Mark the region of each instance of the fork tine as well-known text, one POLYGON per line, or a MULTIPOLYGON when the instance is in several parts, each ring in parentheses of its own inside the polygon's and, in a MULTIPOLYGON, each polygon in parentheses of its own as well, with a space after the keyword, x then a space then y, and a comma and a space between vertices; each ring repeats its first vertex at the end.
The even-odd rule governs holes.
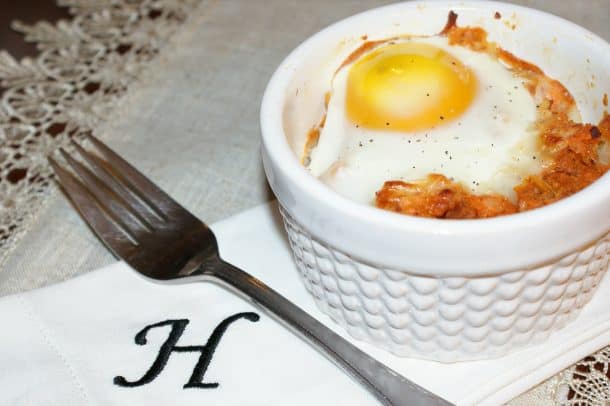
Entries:
POLYGON ((126 232, 117 226, 95 202, 94 198, 80 181, 56 162, 53 158, 49 157, 48 160, 58 178, 59 183, 79 213, 94 232, 117 257, 119 252, 125 252, 131 250, 136 247, 126 232))
POLYGON ((116 194, 140 217, 150 225, 156 224, 159 220, 166 220, 165 216, 161 213, 147 207, 131 193, 127 190, 125 186, 103 165, 102 161, 98 156, 87 151, 77 143, 73 141, 71 143, 79 154, 89 165, 95 175, 110 189, 116 194))
POLYGON ((117 171, 130 185, 132 190, 137 193, 138 197, 144 201, 157 211, 166 214, 177 211, 183 211, 189 213, 168 195, 149 180, 135 168, 98 139, 89 133, 87 137, 93 144, 104 156, 108 161, 110 165, 116 167, 117 171))
POLYGON ((139 236, 144 232, 148 233, 152 228, 147 222, 132 212, 112 194, 111 190, 92 173, 89 169, 73 158, 62 148, 60 148, 60 153, 77 175, 84 181, 83 185, 87 188, 90 194, 94 196, 98 203, 112 218, 116 222, 132 237, 137 241, 139 236))

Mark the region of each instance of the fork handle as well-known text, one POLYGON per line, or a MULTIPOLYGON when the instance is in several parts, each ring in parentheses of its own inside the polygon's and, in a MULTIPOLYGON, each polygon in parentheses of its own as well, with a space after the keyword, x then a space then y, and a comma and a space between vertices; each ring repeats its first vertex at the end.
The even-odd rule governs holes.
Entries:
POLYGON ((350 375, 362 384, 386 406, 418 405, 426 406, 431 405, 452 405, 451 403, 435 395, 397 373, 363 352, 314 318, 261 281, 238 268, 221 260, 212 264, 208 263, 202 267, 203 274, 231 288, 262 307, 290 327, 295 332, 343 369, 350 375))

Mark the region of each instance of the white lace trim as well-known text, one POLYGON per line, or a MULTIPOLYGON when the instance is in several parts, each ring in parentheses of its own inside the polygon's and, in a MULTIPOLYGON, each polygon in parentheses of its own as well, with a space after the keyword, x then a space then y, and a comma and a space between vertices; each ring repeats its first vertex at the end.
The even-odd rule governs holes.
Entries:
POLYGON ((48 194, 52 175, 46 158, 50 153, 91 132, 109 118, 140 71, 153 59, 170 36, 194 10, 201 0, 57 0, 59 6, 68 7, 73 17, 71 21, 61 21, 54 25, 47 22, 40 22, 30 26, 16 21, 12 27, 23 33, 26 40, 35 43, 40 52, 36 58, 28 58, 18 61, 4 51, 0 51, 0 84, 2 91, 0 102, 0 266, 48 194))
POLYGON ((558 398, 563 405, 570 406, 599 405, 610 405, 610 347, 607 347, 602 350, 586 358, 570 369, 563 374, 563 379, 558 386, 558 398))

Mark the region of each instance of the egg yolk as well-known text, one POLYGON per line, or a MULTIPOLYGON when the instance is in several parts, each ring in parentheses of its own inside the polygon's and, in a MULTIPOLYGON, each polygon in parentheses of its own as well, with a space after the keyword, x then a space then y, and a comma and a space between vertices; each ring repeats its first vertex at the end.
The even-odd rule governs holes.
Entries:
POLYGON ((477 85, 476 76, 457 59, 445 51, 428 44, 407 42, 390 44, 374 50, 357 61, 350 69, 347 82, 346 107, 347 116, 355 124, 366 128, 411 131, 423 130, 442 124, 458 117, 465 112, 475 96, 477 85))

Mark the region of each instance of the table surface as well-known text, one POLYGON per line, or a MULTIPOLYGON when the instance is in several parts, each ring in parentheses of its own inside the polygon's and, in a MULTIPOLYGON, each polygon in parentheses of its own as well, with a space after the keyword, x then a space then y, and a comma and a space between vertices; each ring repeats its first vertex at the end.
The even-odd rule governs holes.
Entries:
MULTIPOLYGON (((386 0, 301 1, 297 0, 204 0, 185 26, 174 36, 158 58, 130 88, 119 109, 96 133, 200 218, 213 222, 273 198, 265 180, 259 156, 260 133, 258 117, 260 100, 267 81, 275 68, 287 53, 305 38, 332 22, 360 11, 391 2, 386 0)), ((115 260, 84 224, 62 195, 56 192, 49 196, 17 246, 10 253, 0 272, 0 296, 46 285, 107 265, 115 260)), ((577 2, 558 0, 517 0, 512 2, 545 10, 574 21, 610 41, 610 0, 592 0, 577 2)), ((23 20, 47 17, 52 20, 66 15, 41 11, 33 7, 9 7, 6 3, 0 7, 0 48, 10 49, 19 55, 32 54, 32 49, 17 44, 16 39, 3 31, 12 15, 23 20)), ((38 3, 33 0, 21 4, 38 3)))

